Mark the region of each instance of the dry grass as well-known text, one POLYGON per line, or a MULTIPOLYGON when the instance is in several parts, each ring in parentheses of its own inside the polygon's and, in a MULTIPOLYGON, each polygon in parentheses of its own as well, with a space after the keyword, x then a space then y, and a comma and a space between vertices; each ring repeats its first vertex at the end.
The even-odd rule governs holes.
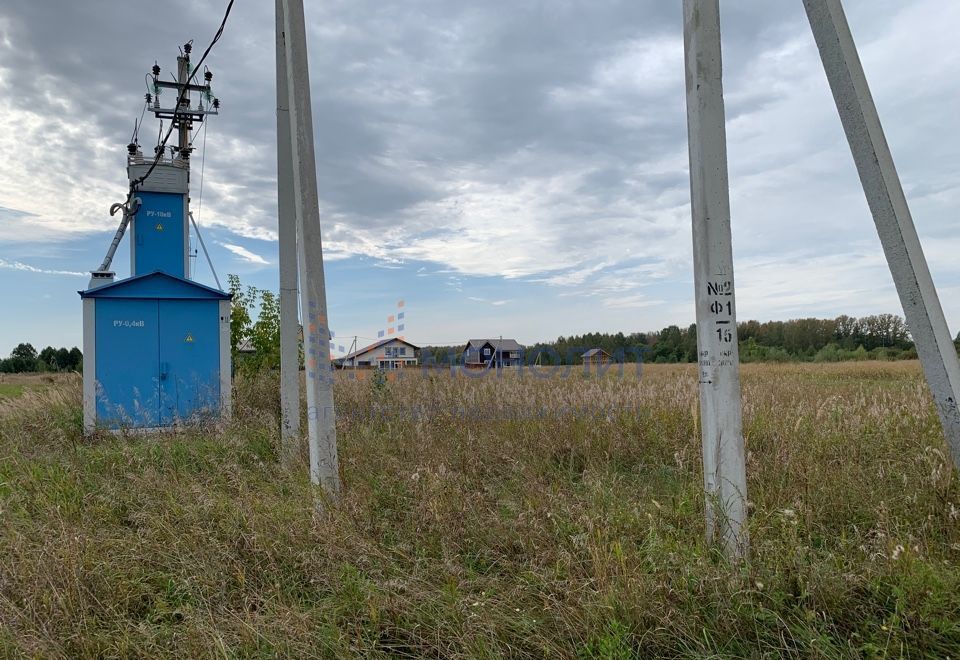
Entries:
POLYGON ((46 373, 12 374, 0 373, 0 411, 2 411, 4 403, 19 397, 26 391, 33 391, 46 389, 52 386, 61 385, 70 382, 77 374, 57 373, 46 373))
POLYGON ((598 657, 673 656, 943 656, 960 654, 960 493, 928 394, 916 364, 746 365, 744 387, 753 559, 748 569, 734 571, 703 543, 695 373, 687 366, 647 366, 641 378, 482 378, 408 375, 378 388, 371 380, 342 379, 337 390, 344 496, 338 506, 318 515, 302 466, 292 475, 279 469, 275 375, 239 382, 235 419, 226 429, 194 429, 151 438, 79 437, 79 382, 23 395, 0 419, 0 655, 53 657, 204 656, 598 657))

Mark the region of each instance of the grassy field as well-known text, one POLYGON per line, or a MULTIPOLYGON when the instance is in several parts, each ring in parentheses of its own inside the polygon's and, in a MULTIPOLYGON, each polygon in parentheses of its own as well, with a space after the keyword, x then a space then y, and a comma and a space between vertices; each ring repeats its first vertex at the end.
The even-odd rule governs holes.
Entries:
POLYGON ((0 399, 7 398, 12 398, 19 397, 23 392, 24 386, 16 383, 0 383, 0 399))
POLYGON ((688 366, 646 366, 642 377, 452 378, 442 372, 386 382, 341 379, 336 394, 344 494, 337 507, 315 509, 303 458, 290 472, 280 468, 275 374, 238 381, 234 420, 224 428, 199 428, 152 437, 80 437, 80 381, 64 382, 0 403, 0 657, 338 657, 351 655, 413 657, 933 657, 960 656, 960 491, 917 363, 868 363, 817 365, 745 365, 743 376, 753 552, 749 566, 731 569, 704 541, 695 372, 688 366))
POLYGON ((25 391, 34 390, 42 390, 52 386, 62 385, 70 382, 76 374, 54 373, 27 373, 23 374, 0 374, 0 405, 5 400, 10 400, 20 397, 25 391))

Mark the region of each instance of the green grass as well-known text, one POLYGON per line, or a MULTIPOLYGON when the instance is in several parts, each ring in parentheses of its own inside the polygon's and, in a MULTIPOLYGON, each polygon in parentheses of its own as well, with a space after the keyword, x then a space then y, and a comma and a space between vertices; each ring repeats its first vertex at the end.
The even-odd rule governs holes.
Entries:
POLYGON ((13 398, 21 396, 24 390, 24 386, 17 384, 0 383, 0 398, 13 398))
POLYGON ((556 657, 587 658, 678 657, 943 657, 960 655, 960 491, 917 365, 871 363, 846 365, 748 365, 743 377, 753 551, 749 565, 733 569, 704 541, 695 375, 689 367, 649 367, 642 380, 405 378, 379 387, 345 378, 336 389, 343 495, 337 506, 316 509, 303 455, 289 472, 278 464, 276 377, 267 376, 238 382, 235 419, 224 429, 194 429, 152 437, 79 436, 79 385, 28 395, 0 418, 0 657, 556 657), (432 411, 423 418, 398 413, 420 407, 432 411), (598 405, 603 414, 588 416, 577 405, 598 405))

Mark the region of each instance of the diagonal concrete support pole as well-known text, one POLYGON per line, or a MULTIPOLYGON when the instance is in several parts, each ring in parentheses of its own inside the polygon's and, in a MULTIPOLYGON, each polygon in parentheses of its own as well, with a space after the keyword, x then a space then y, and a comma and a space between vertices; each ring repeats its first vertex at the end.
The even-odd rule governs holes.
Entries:
POLYGON ((879 118, 840 0, 803 0, 807 15, 862 184, 910 330, 918 352, 955 465, 960 469, 960 414, 957 403, 960 392, 960 364, 942 309, 879 118))
POLYGON ((737 560, 747 557, 749 544, 746 522, 747 497, 732 252, 718 0, 683 0, 687 109, 693 231, 693 249, 699 373, 700 415, 702 431, 707 538, 712 542, 718 535, 729 558, 737 560))
POLYGON ((282 0, 291 132, 292 169, 301 280, 300 288, 304 330, 308 432, 311 480, 333 498, 339 494, 340 486, 333 395, 333 373, 331 369, 329 324, 327 314, 312 116, 303 0, 282 0))
POLYGON ((281 351, 281 375, 280 384, 282 461, 288 465, 296 459, 300 450, 300 364, 299 335, 297 226, 293 180, 293 169, 289 99, 287 84, 286 52, 283 1, 276 0, 276 73, 277 119, 278 217, 280 264, 281 351))

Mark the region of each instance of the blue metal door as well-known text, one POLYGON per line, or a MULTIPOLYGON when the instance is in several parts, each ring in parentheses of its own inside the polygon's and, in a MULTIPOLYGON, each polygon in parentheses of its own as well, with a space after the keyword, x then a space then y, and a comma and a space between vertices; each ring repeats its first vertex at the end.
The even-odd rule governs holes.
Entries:
POLYGON ((156 300, 114 299, 103 298, 96 301, 96 341, 97 417, 100 424, 109 428, 139 428, 156 426, 159 415, 159 375, 156 357, 158 349, 158 304, 156 300))
POLYGON ((216 413, 220 403, 219 358, 219 310, 217 301, 185 300, 159 301, 160 417, 161 424, 166 425, 178 420, 183 421, 216 413))
POLYGON ((185 277, 184 266, 185 251, 184 220, 184 204, 183 195, 179 194, 148 192, 142 192, 137 194, 142 203, 134 219, 134 266, 132 275, 142 275, 157 271, 162 271, 178 277, 185 277))

